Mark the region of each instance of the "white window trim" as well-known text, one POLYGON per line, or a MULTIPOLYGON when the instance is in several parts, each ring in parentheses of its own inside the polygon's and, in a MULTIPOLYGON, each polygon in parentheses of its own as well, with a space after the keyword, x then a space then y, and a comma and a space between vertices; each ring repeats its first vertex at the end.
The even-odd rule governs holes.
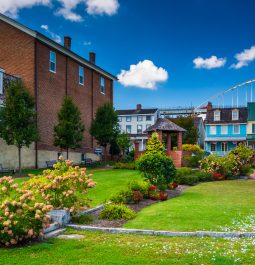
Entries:
POLYGON ((221 134, 223 135, 227 135, 228 134, 228 126, 226 125, 221 125, 221 134), (226 132, 224 134, 223 129, 224 127, 227 128, 226 132))
POLYGON ((236 120, 234 121, 239 120, 239 110, 232 110, 232 120, 234 120, 236 120), (233 117, 233 113, 236 112, 237 112, 237 118, 235 119, 233 117))
POLYGON ((85 78, 84 75, 85 77, 84 71, 84 67, 79 65, 78 72, 79 81, 79 85, 85 86, 84 85, 85 78), (83 75, 84 76, 80 75, 80 71, 81 67, 83 70, 83 75), (83 83, 80 82, 80 77, 83 77, 83 83))
POLYGON ((221 116, 220 118, 221 112, 219 110, 215 110, 217 111, 214 111, 214 121, 220 121, 220 120, 221 116), (216 116, 218 117, 216 120, 216 116), (219 114, 217 115, 215 114, 219 114))
POLYGON ((217 133, 217 127, 215 125, 211 125, 209 129, 210 136, 211 135, 216 135, 217 133), (215 132, 211 132, 213 131, 210 129, 215 128, 215 132))
POLYGON ((55 52, 51 50, 50 51, 50 56, 51 54, 51 53, 55 53, 55 62, 51 61, 51 59, 49 55, 49 63, 50 61, 49 66, 49 71, 53 73, 56 73, 57 65, 57 56, 56 52, 55 52), (55 71, 51 70, 51 62, 55 63, 55 71))
POLYGON ((240 134, 240 124, 233 124, 233 134, 240 134), (234 127, 237 126, 238 126, 239 129, 237 133, 235 132, 234 131, 234 127))
MULTIPOLYGON (((224 142, 221 143, 221 150, 222 152, 227 152, 228 151, 228 143, 224 142), (224 144, 224 147, 226 147, 226 150, 223 150, 222 146, 223 147, 224 144)), ((224 149, 225 149, 225 148, 224 149)))

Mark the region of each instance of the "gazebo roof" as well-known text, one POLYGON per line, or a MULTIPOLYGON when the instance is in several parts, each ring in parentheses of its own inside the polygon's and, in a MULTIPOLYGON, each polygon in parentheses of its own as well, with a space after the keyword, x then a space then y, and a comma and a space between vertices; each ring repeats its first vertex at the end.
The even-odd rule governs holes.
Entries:
POLYGON ((159 118, 154 125, 151 126, 146 129, 145 132, 159 131, 176 132, 185 132, 186 130, 179 126, 169 120, 165 118, 159 118))

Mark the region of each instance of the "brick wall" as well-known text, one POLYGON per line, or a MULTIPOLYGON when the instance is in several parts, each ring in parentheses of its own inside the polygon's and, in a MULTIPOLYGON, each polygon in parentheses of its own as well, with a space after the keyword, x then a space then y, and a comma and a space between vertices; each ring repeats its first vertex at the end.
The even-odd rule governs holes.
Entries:
POLYGON ((34 49, 35 43, 34 38, 9 25, 2 21, 0 21, 0 68, 4 69, 7 74, 15 75, 20 76, 31 94, 34 95, 34 49))

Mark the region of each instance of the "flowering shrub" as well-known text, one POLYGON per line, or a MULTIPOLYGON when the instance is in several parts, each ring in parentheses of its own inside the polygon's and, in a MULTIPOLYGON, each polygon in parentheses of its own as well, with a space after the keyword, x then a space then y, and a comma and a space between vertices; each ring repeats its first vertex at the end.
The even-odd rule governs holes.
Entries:
POLYGON ((215 180, 223 180, 225 178, 224 175, 221 174, 216 172, 212 172, 214 173, 212 175, 215 180))
POLYGON ((60 160, 55 166, 53 170, 44 170, 43 175, 34 177, 25 184, 26 188, 33 191, 37 199, 42 202, 52 205, 56 209, 63 208, 66 210, 70 210, 71 213, 75 213, 82 209, 89 207, 89 201, 86 195, 89 188, 93 188, 96 184, 91 178, 92 174, 86 175, 86 168, 81 168, 78 166, 72 166, 72 161, 67 160, 65 161, 60 160))
POLYGON ((46 215, 52 208, 52 206, 41 203, 36 202, 34 197, 32 191, 19 189, 17 184, 14 184, 14 180, 10 177, 2 177, 0 180, 0 246, 3 245, 7 246, 14 245, 18 244, 20 242, 31 239, 35 239, 43 236, 42 229, 48 227, 49 223, 49 216, 46 215))
POLYGON ((172 184, 168 184, 168 188, 171 190, 175 190, 178 186, 178 184, 176 183, 170 183, 172 184))

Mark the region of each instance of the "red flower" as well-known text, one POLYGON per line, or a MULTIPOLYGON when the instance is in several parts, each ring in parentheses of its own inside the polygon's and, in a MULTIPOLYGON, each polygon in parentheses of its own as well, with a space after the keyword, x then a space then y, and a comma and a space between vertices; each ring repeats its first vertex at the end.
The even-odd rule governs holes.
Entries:
POLYGON ((149 190, 152 191, 153 191, 157 188, 156 187, 155 185, 151 185, 150 187, 149 185, 149 190))

